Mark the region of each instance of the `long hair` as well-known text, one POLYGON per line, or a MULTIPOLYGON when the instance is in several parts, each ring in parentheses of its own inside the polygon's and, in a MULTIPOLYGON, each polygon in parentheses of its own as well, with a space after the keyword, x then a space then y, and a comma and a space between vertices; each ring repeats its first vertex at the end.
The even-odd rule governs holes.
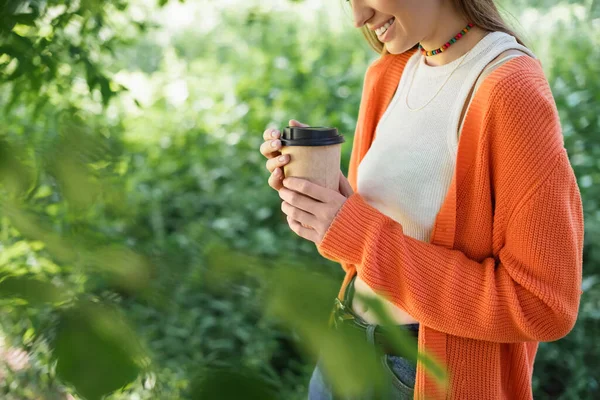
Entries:
MULTIPOLYGON (((458 12, 465 16, 469 22, 480 28, 490 32, 499 31, 506 33, 515 37, 518 43, 525 46, 524 42, 518 36, 504 21, 494 3, 494 0, 451 0, 458 12)), ((383 56, 389 53, 382 42, 378 38, 376 33, 364 25, 361 30, 369 45, 378 53, 383 56)), ((413 48, 419 47, 417 43, 413 48)))

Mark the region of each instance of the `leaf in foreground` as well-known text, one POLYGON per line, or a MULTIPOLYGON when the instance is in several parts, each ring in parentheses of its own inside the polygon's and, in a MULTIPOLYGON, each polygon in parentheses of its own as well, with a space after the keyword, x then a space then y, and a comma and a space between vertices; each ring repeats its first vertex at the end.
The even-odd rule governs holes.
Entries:
POLYGON ((103 396, 123 387, 136 379, 140 369, 138 363, 143 355, 137 342, 134 334, 121 319, 116 312, 98 304, 90 303, 82 303, 64 312, 61 316, 54 344, 54 356, 57 360, 57 374, 60 379, 73 385, 80 396, 88 400, 98 400, 103 396))

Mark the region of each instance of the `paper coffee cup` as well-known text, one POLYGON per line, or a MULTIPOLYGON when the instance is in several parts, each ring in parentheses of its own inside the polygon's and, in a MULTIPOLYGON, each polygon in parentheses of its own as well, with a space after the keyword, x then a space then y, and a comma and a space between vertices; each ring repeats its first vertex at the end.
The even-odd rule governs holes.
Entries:
MULTIPOLYGON (((305 179, 318 185, 335 191, 339 191, 339 180, 341 157, 341 146, 345 141, 343 135, 339 134, 336 128, 324 127, 295 127, 288 126, 282 130, 282 134, 280 139, 282 144, 281 153, 290 155, 289 161, 283 168, 284 177, 296 177, 305 179)), ((305 228, 313 228, 302 223, 305 228)))

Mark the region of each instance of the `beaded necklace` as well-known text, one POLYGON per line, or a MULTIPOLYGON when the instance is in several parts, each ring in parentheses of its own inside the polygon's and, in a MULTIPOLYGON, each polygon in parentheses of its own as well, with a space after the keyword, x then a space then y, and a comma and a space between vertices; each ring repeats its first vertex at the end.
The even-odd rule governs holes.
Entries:
POLYGON ((419 44, 419 48, 421 51, 423 55, 430 56, 441 53, 462 37, 465 34, 475 25, 471 23, 468 23, 466 27, 461 30, 460 32, 447 42, 441 47, 437 49, 429 51, 427 51, 422 47, 420 43, 419 44))

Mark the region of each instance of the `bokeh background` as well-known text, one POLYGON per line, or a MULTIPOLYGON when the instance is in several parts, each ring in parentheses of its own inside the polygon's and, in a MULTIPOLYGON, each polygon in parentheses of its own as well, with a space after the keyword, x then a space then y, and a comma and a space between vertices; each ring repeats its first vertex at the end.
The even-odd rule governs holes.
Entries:
MULTIPOLYGON (((335 126, 348 138, 343 146, 342 171, 347 169, 366 67, 378 57, 353 25, 350 5, 344 1, 177 0, 0 0, 0 399, 123 399, 252 398, 305 399, 320 337, 343 275, 340 266, 320 257, 314 245, 289 230, 277 193, 267 185, 266 159, 258 152, 265 128, 286 126, 291 118, 313 125, 335 126)), ((504 0, 497 2, 503 16, 541 60, 560 113, 565 143, 581 189, 585 209, 584 290, 577 324, 568 337, 539 346, 533 381, 535 399, 600 399, 600 206, 600 1, 504 0)))

